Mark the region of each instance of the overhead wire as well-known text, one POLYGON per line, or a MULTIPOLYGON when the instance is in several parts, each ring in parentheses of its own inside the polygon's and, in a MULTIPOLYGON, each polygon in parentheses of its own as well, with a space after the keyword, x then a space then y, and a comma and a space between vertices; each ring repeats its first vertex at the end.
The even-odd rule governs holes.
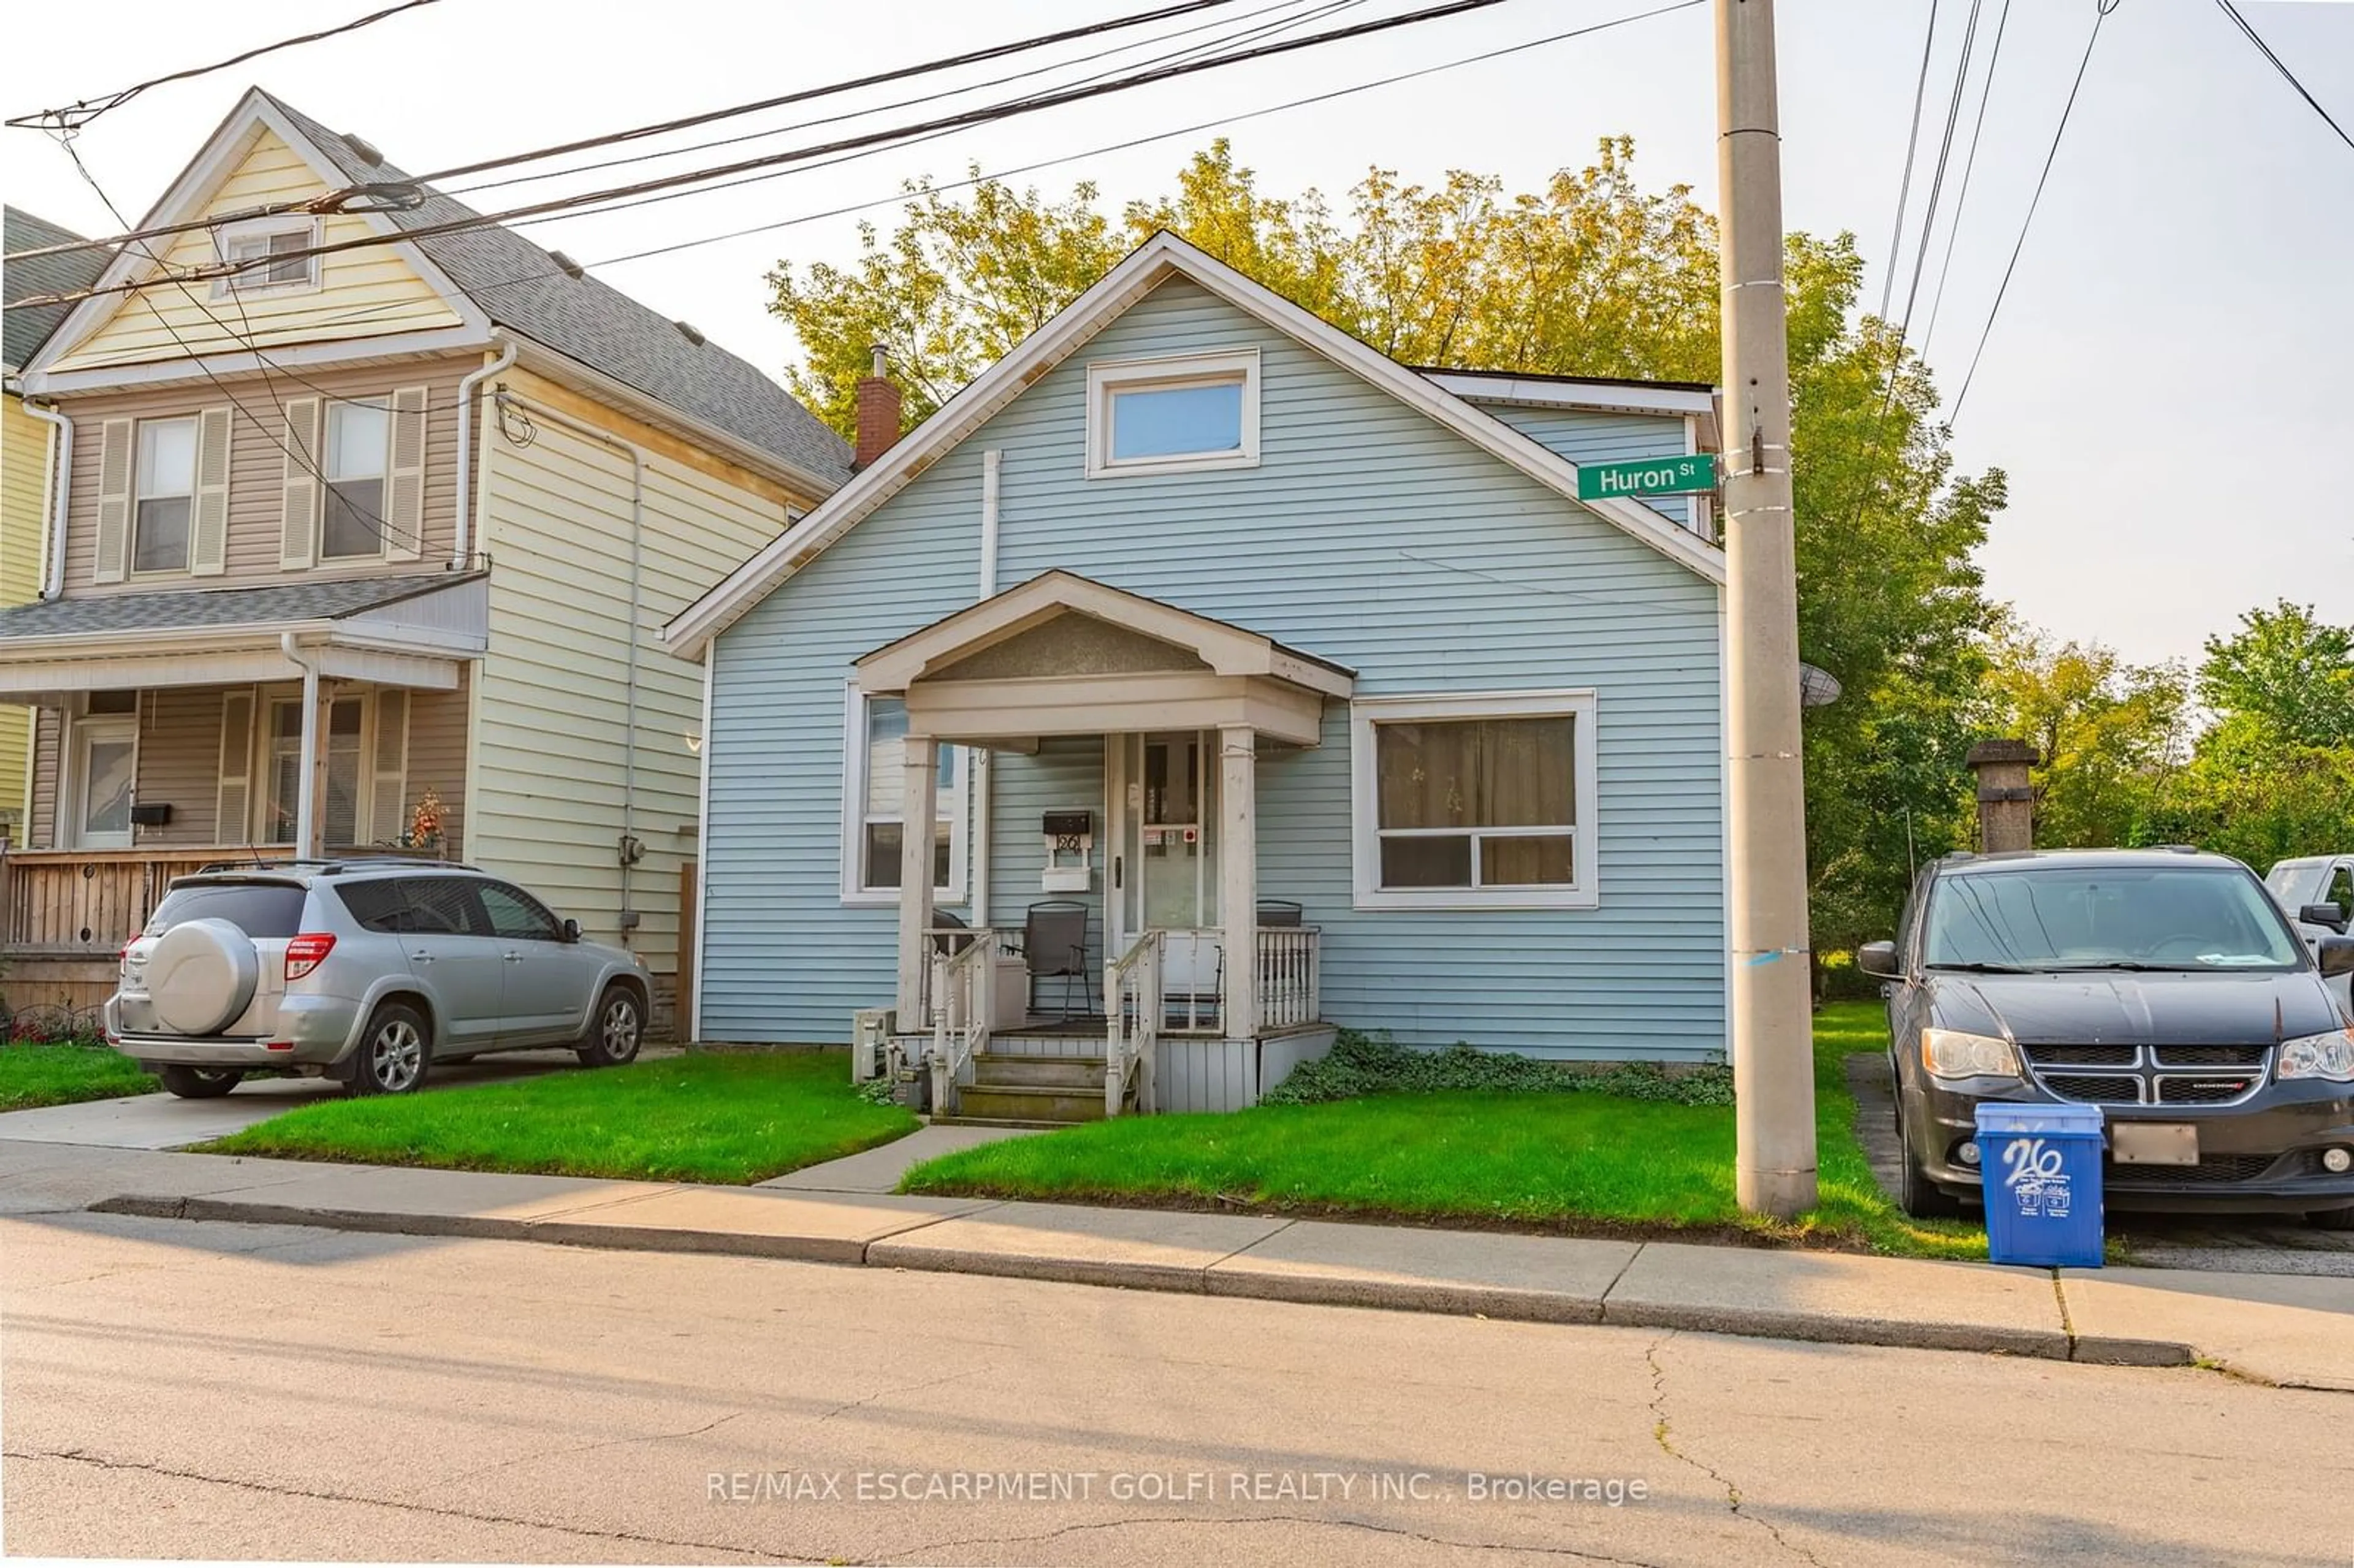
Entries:
POLYGON ((2097 0, 2094 21, 2042 165, 2030 203, 1995 296, 1947 420, 1948 427, 1957 421, 2003 304, 2069 123, 2105 20, 2117 7, 2122 0, 2097 0))
MULTIPOLYGON (((626 185, 546 200, 493 213, 323 243, 253 260, 197 267, 178 275, 186 281, 229 276, 300 256, 334 254, 399 241, 420 239, 590 207, 610 211, 726 186, 711 184, 737 174, 769 179, 796 171, 789 167, 828 154, 905 140, 932 132, 962 129, 1252 60, 1262 59, 1489 8, 1506 0, 1449 0, 1446 3, 1299 37, 1279 40, 966 111, 910 125, 867 132, 713 167, 661 176, 626 185)), ((48 303, 156 286, 154 279, 97 285, 79 294, 45 296, 21 303, 48 303)))
POLYGON ((1951 274, 1953 254, 1966 211, 1978 154, 1982 144, 1984 126, 1995 77, 1999 68, 2011 0, 2003 0, 1988 56, 1963 173, 1928 317, 1922 338, 1925 357, 1940 313, 1946 285, 1951 274))
POLYGON ((1918 70, 1898 202, 1893 223, 1882 296, 1878 313, 1884 321, 1892 304, 1895 275, 1901 254, 1910 190, 1918 147, 1920 123, 1934 48, 1940 0, 1931 0, 1922 55, 1918 70))
POLYGON ((337 26, 254 48, 214 63, 178 70, 57 109, 40 111, 7 119, 7 126, 48 131, 76 131, 153 88, 216 72, 271 53, 353 32, 407 11, 434 4, 438 0, 404 0, 392 5, 337 26))
POLYGON ((2354 137, 2311 92, 2286 64, 2246 19, 2232 0, 2217 0, 2221 8, 2280 75, 2349 148, 2354 148, 2354 137))

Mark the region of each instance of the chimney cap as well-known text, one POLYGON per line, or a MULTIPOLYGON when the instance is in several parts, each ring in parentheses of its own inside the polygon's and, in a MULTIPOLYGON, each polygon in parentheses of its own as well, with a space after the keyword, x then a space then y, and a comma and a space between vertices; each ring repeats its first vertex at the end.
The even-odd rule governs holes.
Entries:
POLYGON ((373 144, 355 132, 342 132, 342 139, 349 149, 367 165, 372 168, 381 166, 384 155, 373 144))
POLYGON ((2031 744, 2014 738, 1995 738, 1976 743, 1966 756, 1966 764, 1974 768, 1991 765, 2022 764, 2031 767, 2039 765, 2041 759, 2039 752, 2031 744))
POLYGON ((582 278, 585 274, 585 268, 577 260, 562 250, 554 250, 549 253, 550 259, 561 272, 576 280, 582 278))
POLYGON ((871 363, 870 375, 878 378, 888 376, 888 353, 885 344, 875 344, 870 348, 871 363))
POLYGON ((691 323, 683 320, 677 320, 673 323, 675 329, 691 343, 698 346, 703 345, 706 341, 705 335, 691 323))

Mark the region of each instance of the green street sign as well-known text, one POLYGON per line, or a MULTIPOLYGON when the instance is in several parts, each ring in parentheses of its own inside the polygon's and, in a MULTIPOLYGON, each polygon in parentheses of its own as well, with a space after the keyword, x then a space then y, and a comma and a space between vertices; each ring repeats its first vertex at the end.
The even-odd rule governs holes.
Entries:
POLYGON ((1617 461, 1583 464, 1578 469, 1578 497, 1583 500, 1710 492, 1717 486, 1716 456, 1711 452, 1674 457, 1617 461))

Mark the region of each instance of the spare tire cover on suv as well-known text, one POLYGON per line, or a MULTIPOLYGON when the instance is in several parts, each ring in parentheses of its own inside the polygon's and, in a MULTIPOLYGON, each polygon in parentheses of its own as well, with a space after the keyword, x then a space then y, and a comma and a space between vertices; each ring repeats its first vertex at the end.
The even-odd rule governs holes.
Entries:
POLYGON ((259 981, 259 959, 253 942, 239 927, 221 918, 199 918, 174 926, 156 940, 145 967, 145 980, 157 1018, 175 1032, 191 1035, 214 1034, 241 1014, 249 1004, 259 981))

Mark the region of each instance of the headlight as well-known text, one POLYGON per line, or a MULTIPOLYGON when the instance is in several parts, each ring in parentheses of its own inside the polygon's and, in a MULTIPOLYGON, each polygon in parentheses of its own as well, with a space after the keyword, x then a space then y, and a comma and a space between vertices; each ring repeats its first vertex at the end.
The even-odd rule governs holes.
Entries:
POLYGON ((1977 1076, 2019 1076, 2018 1058, 2010 1044, 2005 1039, 1931 1026, 1921 1033, 1922 1064, 1932 1075, 1942 1078, 1964 1078, 1977 1076))
POLYGON ((2278 1049, 2275 1072, 2276 1079, 2319 1078, 2339 1081, 2354 1080, 2354 1028, 2285 1041, 2278 1049))

